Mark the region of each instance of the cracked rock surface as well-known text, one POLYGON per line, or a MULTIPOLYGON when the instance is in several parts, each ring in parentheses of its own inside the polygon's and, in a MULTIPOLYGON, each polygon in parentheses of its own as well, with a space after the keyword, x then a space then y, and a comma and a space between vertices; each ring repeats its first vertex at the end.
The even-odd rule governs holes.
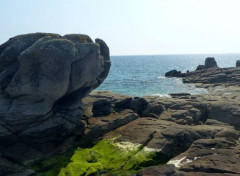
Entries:
MULTIPOLYGON (((180 176, 211 175, 221 176, 228 175, 239 175, 240 153, 240 130, 239 121, 240 117, 239 96, 240 88, 233 86, 231 87, 214 89, 203 95, 195 95, 185 94, 173 95, 172 98, 167 97, 147 96, 139 98, 120 95, 105 91, 94 91, 87 97, 83 99, 84 105, 84 114, 88 117, 86 130, 83 139, 92 139, 102 138, 107 139, 116 138, 116 142, 129 142, 136 145, 140 144, 153 151, 161 152, 162 154, 167 155, 171 158, 164 166, 157 166, 147 167, 134 175, 139 176, 172 175, 180 176), (103 114, 95 117, 92 110, 96 107, 96 102, 106 104, 108 114, 103 114)), ((102 112, 97 106, 98 112, 102 112)), ((106 108, 101 110, 106 112, 106 108)))
POLYGON ((70 136, 81 136, 85 128, 81 107, 82 107, 82 98, 87 95, 101 84, 108 75, 111 63, 109 53, 109 48, 103 40, 97 38, 94 43, 89 36, 80 34, 70 34, 62 36, 57 34, 47 33, 31 33, 11 38, 0 46, 0 147, 0 175, 4 175, 17 173, 21 175, 29 175, 33 171, 24 169, 28 161, 39 158, 45 153, 50 153, 70 136))

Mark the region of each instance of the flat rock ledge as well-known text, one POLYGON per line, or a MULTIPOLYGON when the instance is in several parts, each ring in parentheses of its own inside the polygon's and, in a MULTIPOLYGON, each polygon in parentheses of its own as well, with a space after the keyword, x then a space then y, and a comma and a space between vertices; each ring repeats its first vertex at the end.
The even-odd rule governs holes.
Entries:
MULTIPOLYGON (((175 175, 183 176, 208 175, 240 175, 240 171, 239 167, 240 163, 240 109, 239 105, 240 97, 238 96, 240 92, 240 88, 236 87, 227 87, 229 88, 214 91, 204 95, 192 95, 186 94, 181 96, 181 98, 175 97, 171 98, 152 96, 148 96, 137 98, 120 95, 105 91, 94 91, 87 97, 83 99, 85 112, 88 117, 88 124, 82 141, 86 142, 88 138, 91 141, 98 138, 108 139, 117 138, 117 142, 128 142, 136 145, 141 144, 153 151, 157 151, 172 158, 163 166, 153 166, 144 169, 135 174, 136 176, 175 175), (109 102, 108 113, 97 117, 93 116, 92 110, 96 107, 96 102, 109 102)), ((102 109, 105 113, 107 111, 102 109)))
POLYGON ((176 95, 171 98, 154 96, 136 97, 132 97, 121 95, 106 91, 94 91, 88 97, 84 98, 83 114, 86 120, 86 129, 83 136, 78 141, 78 146, 85 146, 103 139, 109 140, 113 139, 120 144, 126 144, 134 146, 141 145, 148 151, 154 151, 170 158, 164 165, 147 167, 132 175, 140 176, 171 175, 179 176, 212 175, 222 176, 227 175, 240 175, 239 167, 240 161, 240 117, 239 96, 240 88, 236 87, 231 87, 224 90, 214 91, 204 95, 195 95, 183 94, 179 99, 176 95))

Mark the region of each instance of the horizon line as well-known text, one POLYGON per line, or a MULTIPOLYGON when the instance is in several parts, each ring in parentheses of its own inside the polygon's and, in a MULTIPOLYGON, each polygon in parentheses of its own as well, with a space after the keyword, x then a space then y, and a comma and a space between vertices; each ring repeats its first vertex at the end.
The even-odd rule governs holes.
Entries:
POLYGON ((118 55, 111 55, 110 53, 110 56, 153 56, 168 55, 218 55, 222 54, 225 55, 230 54, 228 55, 233 54, 240 54, 240 53, 190 53, 186 54, 127 54, 129 55, 125 54, 121 55, 122 54, 118 55))

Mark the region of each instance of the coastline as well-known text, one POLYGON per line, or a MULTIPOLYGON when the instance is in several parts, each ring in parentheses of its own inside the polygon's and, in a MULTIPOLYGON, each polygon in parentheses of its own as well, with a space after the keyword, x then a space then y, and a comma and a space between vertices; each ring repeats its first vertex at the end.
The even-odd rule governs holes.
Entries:
MULTIPOLYGON (((122 95, 107 91, 92 91, 100 85, 108 75, 111 64, 108 47, 102 39, 96 39, 94 43, 88 35, 72 34, 61 36, 57 34, 41 33, 34 33, 14 37, 2 45, 0 51, 3 64, 1 73, 0 124, 0 175, 13 176, 53 176, 84 175, 149 176, 162 175, 189 176, 214 174, 218 176, 226 175, 240 175, 240 140, 240 96, 240 67, 222 69, 218 67, 214 58, 207 58, 205 64, 197 67, 197 71, 183 73, 175 70, 168 72, 165 76, 181 78, 184 83, 190 83, 209 90, 208 94, 171 93, 168 97, 148 96, 137 97, 122 95), (11 57, 11 61, 4 60, 11 57)), ((149 67, 145 65, 141 69, 145 79, 133 79, 137 83, 145 83, 153 74, 146 72, 149 67)), ((136 84, 134 91, 138 90, 140 84, 136 84)), ((154 66, 156 73, 158 74, 158 68, 154 66)), ((150 85, 145 84, 143 89, 150 85)), ((135 76, 139 73, 134 71, 135 76)), ((119 85, 111 82, 115 86, 119 85)), ((156 79, 155 75, 151 78, 156 79)))
MULTIPOLYGON (((170 173, 173 175, 190 176, 216 174, 220 176, 225 174, 232 175, 239 175, 240 171, 239 167, 240 161, 238 155, 240 152, 240 109, 239 105, 240 99, 239 95, 240 91, 240 87, 236 85, 224 84, 220 87, 218 82, 217 84, 199 84, 199 86, 208 89, 208 93, 204 94, 192 95, 187 93, 173 94, 168 97, 151 96, 133 97, 114 93, 110 91, 94 91, 88 96, 83 99, 83 120, 86 128, 84 134, 74 145, 82 147, 94 146, 88 149, 99 153, 94 147, 100 145, 106 140, 114 140, 114 146, 121 146, 121 149, 116 148, 117 152, 122 149, 125 153, 131 151, 135 153, 129 157, 137 161, 134 169, 121 169, 115 174, 124 175, 166 175, 170 173), (151 157, 149 156, 158 156, 159 161, 151 157), (141 161, 135 159, 145 157, 145 160, 141 161), (151 160, 150 164, 142 164, 149 160, 151 160), (150 155, 143 151, 151 151, 150 155)), ((69 162, 65 167, 65 172, 69 172, 67 168, 74 165, 78 160, 69 162)), ((88 166, 99 170, 98 166, 92 165, 88 162, 88 166)), ((97 160, 100 165, 104 165, 99 157, 97 160)), ((114 171, 109 171, 110 174, 114 174, 114 171)), ((70 144, 67 142, 64 146, 70 144)), ((103 154, 108 156, 108 153, 103 154)))

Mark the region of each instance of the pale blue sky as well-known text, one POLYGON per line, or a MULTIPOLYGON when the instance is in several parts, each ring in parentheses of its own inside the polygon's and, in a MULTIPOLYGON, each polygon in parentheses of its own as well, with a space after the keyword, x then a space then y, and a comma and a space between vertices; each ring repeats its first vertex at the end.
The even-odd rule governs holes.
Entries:
POLYGON ((33 32, 50 32, 62 34, 77 33, 87 34, 93 39, 98 37, 104 39, 109 46, 111 51, 111 55, 132 55, 155 54, 180 54, 203 53, 240 53, 240 0, 1 0, 0 7, 0 43, 4 42, 15 35, 33 32))

